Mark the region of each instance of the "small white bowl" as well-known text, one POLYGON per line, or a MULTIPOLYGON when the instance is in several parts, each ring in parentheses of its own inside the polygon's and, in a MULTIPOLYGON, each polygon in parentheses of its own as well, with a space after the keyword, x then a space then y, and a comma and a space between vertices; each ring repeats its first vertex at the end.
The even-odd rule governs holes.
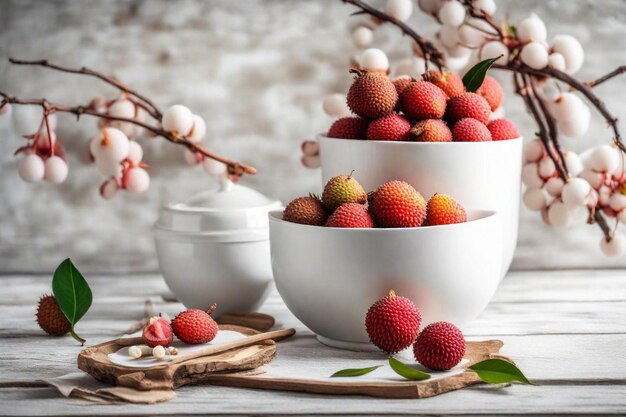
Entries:
POLYGON ((463 326, 480 314, 490 301, 499 283, 502 259, 500 215, 492 211, 468 210, 468 223, 414 228, 368 229, 333 228, 304 225, 282 221, 282 211, 270 212, 270 240, 273 272, 277 288, 290 311, 317 335, 323 343, 336 347, 362 350, 371 348, 364 324, 365 314, 372 304, 391 290, 414 301, 422 312, 423 324, 444 320, 463 326))
POLYGON ((502 240, 503 260, 501 277, 505 275, 511 263, 517 242, 521 186, 522 138, 509 140, 485 142, 451 142, 441 143, 373 141, 329 138, 319 134, 321 165, 324 184, 334 176, 355 171, 354 176, 367 191, 373 191, 386 182, 397 179, 403 180, 411 184, 428 200, 435 193, 448 193, 466 207, 477 207, 497 211, 502 217, 503 231, 502 240))

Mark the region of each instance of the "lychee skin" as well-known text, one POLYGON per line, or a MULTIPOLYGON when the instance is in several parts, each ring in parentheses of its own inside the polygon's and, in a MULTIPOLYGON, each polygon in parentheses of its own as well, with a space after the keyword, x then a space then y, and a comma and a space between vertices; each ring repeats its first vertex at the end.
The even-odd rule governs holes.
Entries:
POLYGON ((465 353, 465 340, 461 331, 454 325, 448 322, 443 321, 430 324, 424 328, 415 341, 413 348, 414 356, 417 361, 424 366, 432 370, 443 371, 451 369, 457 365, 462 360, 465 353))
POLYGON ((326 226, 328 227, 351 228, 373 228, 374 224, 373 220, 366 208, 362 204, 356 203, 346 203, 337 208, 328 219, 326 226))
POLYGON ((324 207, 320 200, 312 196, 308 196, 304 197, 300 197, 295 199, 288 204, 283 213, 283 220, 294 223, 318 226, 322 226, 326 223, 327 217, 324 207))
POLYGON ((71 329, 71 324, 61 310, 56 299, 53 295, 45 295, 40 298, 36 315, 37 323, 43 331, 52 336, 61 336, 67 334, 71 329))
POLYGON ((358 71, 358 75, 348 91, 347 98, 347 103, 349 107, 355 114, 368 119, 374 119, 382 117, 392 112, 397 104, 398 96, 396 89, 393 83, 385 74, 373 72, 362 71, 358 71))
POLYGON ((393 113, 371 122, 368 127, 366 136, 368 140, 393 141, 401 141, 407 139, 412 125, 402 116, 396 113, 393 113))
POLYGON ((365 139, 369 122, 365 119, 358 117, 345 117, 337 120, 332 124, 327 134, 327 136, 331 138, 352 139, 365 139))
POLYGON ((491 113, 491 109, 488 102, 481 96, 475 93, 467 92, 450 99, 447 105, 446 118, 450 123, 455 123, 464 118, 472 118, 479 121, 485 125, 488 123, 491 113))
POLYGON ((400 97, 406 88, 416 81, 416 80, 408 76, 401 76, 394 78, 392 81, 395 87, 398 94, 398 97, 400 97))
POLYGON ((334 177, 329 180, 324 189, 322 195, 322 203, 328 212, 331 213, 344 203, 354 203, 365 204, 367 201, 367 194, 361 185, 353 178, 351 173, 350 175, 339 175, 334 177))
POLYGON ((197 309, 190 309, 182 312, 171 321, 171 326, 174 333, 183 343, 190 344, 200 344, 207 343, 214 339, 218 332, 218 325, 209 314, 215 309, 214 305, 207 312, 197 309))
POLYGON ((430 70, 425 74, 424 79, 434 84, 443 90, 449 98, 452 98, 460 95, 466 92, 465 87, 461 78, 458 74, 447 71, 430 70))
POLYGON ((160 346, 167 347, 173 342, 173 333, 169 322, 161 317, 152 317, 144 328, 142 334, 145 344, 151 347, 160 346))
POLYGON ((436 194, 428 201, 427 208, 427 213, 426 224, 430 226, 463 223, 467 221, 467 215, 465 210, 461 204, 451 197, 445 194, 436 194))
POLYGON ((484 80, 483 83, 476 92, 478 94, 482 96, 487 101, 490 106, 491 110, 494 111, 500 106, 503 100, 504 96, 504 91, 499 83, 496 79, 492 77, 487 75, 484 80))
POLYGON ((497 119, 490 122, 487 126, 488 130, 489 130, 494 141, 501 140, 505 140, 514 139, 520 137, 520 133, 514 123, 507 119, 497 119))
POLYGON ((365 327, 371 342, 382 350, 388 353, 396 353, 410 346, 415 340, 418 335, 421 321, 421 312, 412 301, 404 297, 398 296, 391 290, 388 295, 379 300, 370 307, 366 315, 365 322, 365 327))
POLYGON ((419 192, 409 184, 403 181, 395 180, 382 185, 370 196, 369 203, 369 210, 376 224, 384 228, 418 227, 422 225, 426 216, 426 202, 419 192))
POLYGON ((477 120, 470 118, 464 118, 457 122, 452 130, 453 140, 459 142, 472 142, 491 141, 492 139, 490 131, 484 124, 477 120))
POLYGON ((452 133, 447 125, 441 119, 429 119, 418 122, 411 130, 410 133, 413 140, 424 142, 448 142, 452 141, 452 133))
POLYGON ((400 99, 400 108, 407 118, 411 120, 440 119, 444 116, 446 109, 446 105, 448 97, 442 89, 431 83, 426 81, 419 81, 412 84, 404 90, 400 99))

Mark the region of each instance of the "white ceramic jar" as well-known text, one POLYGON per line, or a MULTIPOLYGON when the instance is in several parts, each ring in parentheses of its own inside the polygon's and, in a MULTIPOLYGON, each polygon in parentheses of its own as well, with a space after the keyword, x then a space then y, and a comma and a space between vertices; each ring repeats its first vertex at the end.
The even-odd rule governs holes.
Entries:
POLYGON ((153 228, 159 265, 168 287, 187 308, 207 309, 213 302, 218 304, 216 315, 226 312, 256 310, 267 297, 272 280, 268 223, 268 212, 282 206, 279 201, 273 200, 252 189, 225 181, 220 188, 199 193, 186 202, 167 205, 162 208, 159 218, 153 228))

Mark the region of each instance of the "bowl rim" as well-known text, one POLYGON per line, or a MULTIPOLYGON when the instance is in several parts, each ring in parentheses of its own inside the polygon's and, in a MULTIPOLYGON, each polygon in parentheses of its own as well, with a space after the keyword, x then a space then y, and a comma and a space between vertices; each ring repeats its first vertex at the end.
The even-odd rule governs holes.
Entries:
POLYGON ((331 141, 338 140, 342 143, 365 143, 380 144, 380 146, 399 146, 397 145, 406 146, 484 146, 489 146, 486 144, 515 143, 523 141, 524 137, 520 136, 516 138, 505 140, 474 142, 461 142, 457 141, 443 142, 423 142, 401 141, 387 141, 360 139, 354 139, 334 138, 328 137, 326 133, 319 133, 315 136, 321 141, 331 141))
POLYGON ((333 231, 341 230, 356 233, 389 233, 394 232, 399 233, 408 233, 423 230, 440 230, 454 228, 470 227, 473 225, 491 221, 499 217, 499 213, 495 210, 481 209, 465 209, 469 213, 480 216, 480 217, 461 223, 442 225, 412 227, 396 228, 345 228, 321 226, 309 225, 290 222, 283 220, 282 216, 284 209, 273 210, 268 213, 270 225, 273 223, 293 225, 295 227, 322 229, 333 231))

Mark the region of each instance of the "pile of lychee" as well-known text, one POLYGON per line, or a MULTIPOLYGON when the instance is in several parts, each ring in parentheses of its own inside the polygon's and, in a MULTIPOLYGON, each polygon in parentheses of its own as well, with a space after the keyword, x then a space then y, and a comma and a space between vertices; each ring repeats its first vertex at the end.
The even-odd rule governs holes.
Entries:
POLYGON ((446 194, 434 194, 427 203, 417 190, 405 181, 394 180, 384 184, 368 195, 352 174, 339 175, 330 179, 324 188, 321 198, 314 195, 296 198, 288 204, 283 213, 283 220, 307 225, 346 228, 396 228, 428 226, 462 223, 467 220, 466 212, 462 205, 446 194))
POLYGON ((426 326, 420 333, 421 313, 418 307, 409 299, 398 295, 392 290, 388 295, 380 299, 369 308, 365 320, 365 327, 371 342, 386 353, 393 354, 412 346, 415 359, 424 366, 432 370, 441 371, 452 369, 462 360, 465 353, 465 340, 463 334, 454 324, 443 321, 432 323, 426 326))
POLYGON ((352 69, 356 76, 347 94, 347 105, 355 116, 340 118, 334 122, 327 133, 328 137, 347 139, 363 139, 383 141, 457 142, 473 142, 514 139, 520 136, 518 129, 510 120, 494 118, 493 114, 501 105, 504 95, 502 88, 494 78, 486 76, 480 88, 475 92, 467 92, 461 77, 457 74, 447 71, 429 70, 418 80, 405 76, 391 80, 384 72, 352 69))

